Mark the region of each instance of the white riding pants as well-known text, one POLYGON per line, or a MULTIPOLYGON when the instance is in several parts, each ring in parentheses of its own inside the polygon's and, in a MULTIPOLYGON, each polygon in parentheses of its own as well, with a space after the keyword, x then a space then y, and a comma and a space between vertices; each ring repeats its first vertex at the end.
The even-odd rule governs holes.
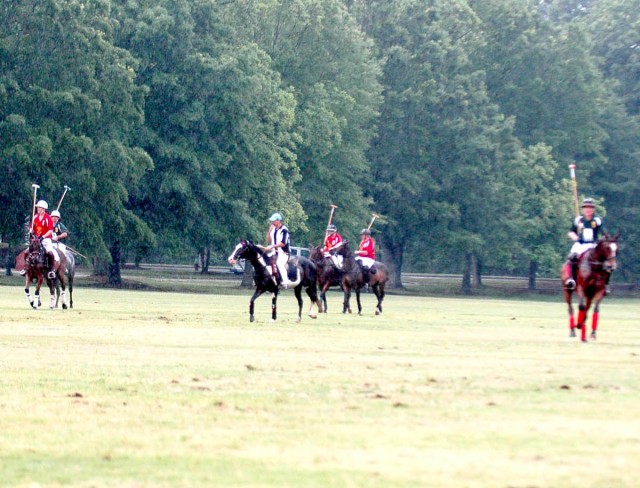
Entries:
POLYGON ((575 253, 578 257, 579 256, 585 252, 595 247, 597 245, 594 243, 585 243, 575 242, 572 247, 570 251, 570 255, 575 253))
POLYGON ((53 246, 52 240, 50 238, 46 238, 42 240, 42 242, 43 246, 48 253, 52 253, 54 256, 56 262, 59 262, 60 260, 58 253, 56 251, 53 246))
POLYGON ((280 274, 283 283, 291 283, 288 277, 287 266, 289 255, 283 252, 278 251, 276 254, 276 265, 280 274))
POLYGON ((374 265, 375 261, 374 259, 366 257, 357 256, 355 259, 360 262, 363 266, 370 268, 374 265))

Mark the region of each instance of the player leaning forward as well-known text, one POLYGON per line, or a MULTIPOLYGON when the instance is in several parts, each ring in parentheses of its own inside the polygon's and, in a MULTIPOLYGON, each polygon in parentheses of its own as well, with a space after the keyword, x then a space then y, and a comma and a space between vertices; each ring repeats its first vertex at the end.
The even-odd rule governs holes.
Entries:
POLYGON ((58 254, 54 249, 52 240, 54 225, 51 216, 47 213, 48 205, 46 201, 40 200, 36 205, 36 214, 34 217, 32 225, 32 231, 35 236, 42 239, 41 241, 49 258, 49 270, 48 277, 51 279, 55 278, 55 273, 60 265, 60 260, 58 254))
MULTIPOLYGON (((595 201, 591 198, 584 198, 582 206, 582 215, 575 218, 571 229, 568 233, 568 237, 574 242, 569 254, 569 258, 571 269, 571 275, 565 282, 565 286, 569 289, 575 288, 576 284, 577 272, 579 257, 584 253, 597 245, 598 238, 603 231, 603 222, 601 217, 595 215, 595 201)), ((609 284, 610 274, 607 274, 606 293, 610 293, 609 284)))

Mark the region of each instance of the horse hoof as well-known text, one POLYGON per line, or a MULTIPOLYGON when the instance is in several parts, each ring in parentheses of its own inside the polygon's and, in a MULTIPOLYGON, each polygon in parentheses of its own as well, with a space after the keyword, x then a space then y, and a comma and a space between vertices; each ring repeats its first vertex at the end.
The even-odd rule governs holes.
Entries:
POLYGON ((592 340, 596 340, 597 338, 596 333, 594 332, 592 332, 590 336, 590 337, 592 340))
POLYGON ((317 315, 315 314, 308 314, 308 316, 312 319, 316 319, 317 317, 317 315))
POLYGON ((254 322, 255 320, 254 316, 252 316, 254 315, 250 316, 250 322, 254 322))
POLYGON ((64 304, 63 303, 62 308, 66 310, 68 308, 66 304, 64 304))
POLYGON ((571 328, 570 331, 570 335, 568 336, 572 337, 576 337, 576 333, 574 328, 571 328))
POLYGON ((302 318, 298 317, 295 322, 296 323, 301 323, 301 319, 302 318))

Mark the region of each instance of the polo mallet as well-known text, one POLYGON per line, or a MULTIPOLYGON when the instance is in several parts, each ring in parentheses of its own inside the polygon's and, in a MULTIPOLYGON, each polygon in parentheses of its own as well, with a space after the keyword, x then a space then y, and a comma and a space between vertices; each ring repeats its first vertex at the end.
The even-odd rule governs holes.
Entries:
POLYGON ((372 214, 372 218, 367 228, 367 230, 369 230, 370 231, 372 226, 374 222, 379 216, 378 214, 374 213, 372 214))
POLYGON ((331 204, 331 210, 330 215, 327 226, 327 229, 325 233, 325 241, 329 233, 328 229, 331 224, 334 214, 335 209, 338 208, 336 205, 331 204))
POLYGON ((33 230, 33 226, 35 218, 35 212, 37 195, 37 191, 40 187, 40 186, 36 184, 32 184, 33 190, 33 202, 32 213, 31 224, 30 229, 33 230))
POLYGON ((571 179, 572 181, 573 191, 575 210, 576 217, 579 218, 580 216, 578 193, 577 183, 575 170, 577 165, 571 164, 569 167, 571 179))
POLYGON ((74 254, 75 254, 86 259, 88 259, 87 256, 84 255, 78 251, 68 245, 64 244, 67 249, 68 250, 74 254))
POLYGON ((59 210, 60 207, 68 190, 70 190, 70 187, 66 185, 64 185, 64 191, 58 203, 56 210, 60 211, 59 210))

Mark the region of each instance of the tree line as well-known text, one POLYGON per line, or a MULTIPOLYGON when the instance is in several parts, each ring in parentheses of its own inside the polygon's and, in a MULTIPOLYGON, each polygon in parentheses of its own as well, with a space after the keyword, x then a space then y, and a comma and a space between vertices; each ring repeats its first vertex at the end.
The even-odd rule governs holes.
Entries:
POLYGON ((487 272, 529 274, 532 287, 537 275, 554 275, 570 246, 565 237, 574 212, 567 165, 577 164, 581 195, 595 196, 610 231, 622 232, 621 275, 628 280, 638 280, 640 255, 631 244, 639 234, 634 218, 640 211, 640 0, 394 0, 97 0, 8 0, 0 5, 0 237, 17 246, 24 238, 24 221, 31 209, 31 183, 40 184, 42 197, 56 203, 65 184, 71 188, 60 211, 73 233, 72 245, 92 256, 95 270, 118 282, 121 254, 137 262, 147 258, 180 259, 205 249, 224 256, 240 237, 263 238, 269 213, 282 211, 298 245, 321 242, 331 203, 339 206, 334 219, 342 234, 355 242, 374 211, 382 216, 374 226, 374 236, 399 285, 401 270, 463 273, 466 292, 487 272))

